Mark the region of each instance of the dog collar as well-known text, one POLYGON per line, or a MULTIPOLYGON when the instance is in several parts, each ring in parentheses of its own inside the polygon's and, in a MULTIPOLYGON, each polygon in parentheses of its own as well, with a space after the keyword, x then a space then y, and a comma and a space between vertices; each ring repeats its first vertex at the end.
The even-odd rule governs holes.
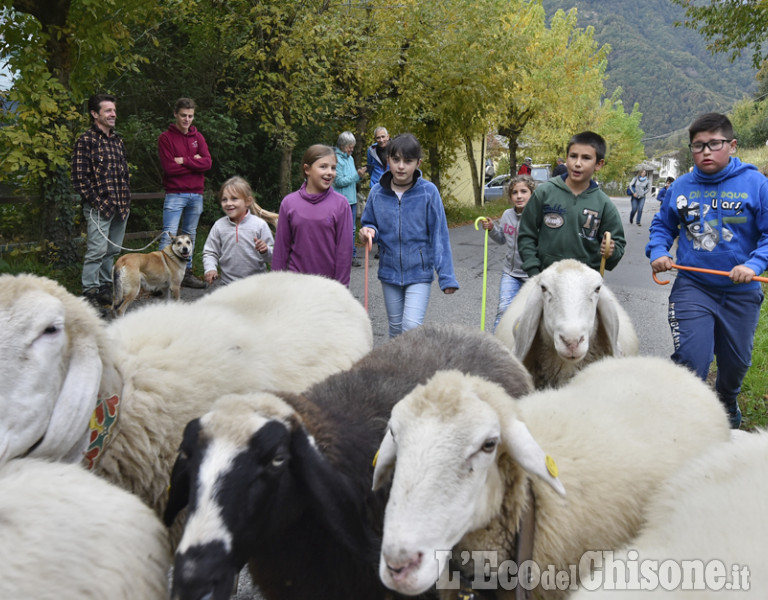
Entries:
POLYGON ((84 466, 89 470, 93 470, 102 454, 109 444, 111 440, 111 435, 118 420, 118 411, 120 400, 117 395, 112 395, 111 397, 98 399, 96 407, 91 417, 89 425, 89 443, 84 458, 84 466))

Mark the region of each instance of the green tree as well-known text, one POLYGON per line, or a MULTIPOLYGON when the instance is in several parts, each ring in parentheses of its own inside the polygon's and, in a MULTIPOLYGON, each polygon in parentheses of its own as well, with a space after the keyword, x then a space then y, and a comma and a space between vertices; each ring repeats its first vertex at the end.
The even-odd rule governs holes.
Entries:
POLYGON ((631 112, 627 113, 620 98, 622 90, 618 87, 610 98, 604 99, 595 116, 594 122, 590 125, 592 129, 598 132, 605 138, 607 145, 607 153, 605 165, 598 174, 599 179, 606 181, 625 181, 638 164, 642 162, 645 157, 642 139, 644 134, 640 128, 641 114, 637 102, 633 107, 631 112))
POLYGON ((509 139, 509 159, 511 172, 516 170, 518 145, 521 140, 535 147, 538 154, 552 156, 562 153, 565 143, 577 129, 584 129, 593 116, 604 90, 603 84, 609 46, 598 47, 592 27, 581 29, 577 27, 577 13, 575 9, 555 13, 548 28, 544 27, 543 10, 539 5, 533 5, 540 13, 540 27, 533 32, 525 49, 524 62, 516 76, 509 79, 513 91, 498 131, 509 139))
POLYGON ((131 51, 132 41, 129 26, 134 23, 151 24, 157 14, 156 3, 149 0, 3 0, 0 22, 0 56, 14 76, 11 89, 1 95, 6 108, 0 116, 0 176, 6 183, 41 199, 33 211, 43 223, 42 236, 54 240, 57 255, 53 257, 71 262, 75 253, 71 242, 76 236, 68 174, 69 159, 75 136, 85 122, 77 109, 87 95, 104 85, 108 74, 137 69, 141 59, 131 51))
POLYGON ((672 0, 672 2, 685 8, 687 20, 682 24, 698 31, 708 40, 708 48, 714 53, 727 53, 732 61, 742 54, 744 50, 750 47, 754 48, 753 63, 755 69, 759 67, 768 54, 764 47, 768 30, 768 3, 763 0, 714 0, 704 3, 693 0, 672 0))

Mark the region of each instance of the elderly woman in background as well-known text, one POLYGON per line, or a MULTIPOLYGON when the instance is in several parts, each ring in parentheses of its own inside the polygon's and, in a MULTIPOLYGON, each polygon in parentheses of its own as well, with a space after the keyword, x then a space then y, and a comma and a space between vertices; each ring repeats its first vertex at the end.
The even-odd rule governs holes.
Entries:
POLYGON ((335 190, 345 196, 350 205, 352 222, 352 230, 353 234, 352 241, 353 250, 352 261, 352 266, 361 266, 361 262, 357 259, 355 241, 357 202, 357 194, 356 185, 366 173, 365 167, 356 168, 352 155, 356 142, 354 135, 350 131, 345 131, 339 135, 335 149, 337 161, 336 177, 333 186, 335 190))

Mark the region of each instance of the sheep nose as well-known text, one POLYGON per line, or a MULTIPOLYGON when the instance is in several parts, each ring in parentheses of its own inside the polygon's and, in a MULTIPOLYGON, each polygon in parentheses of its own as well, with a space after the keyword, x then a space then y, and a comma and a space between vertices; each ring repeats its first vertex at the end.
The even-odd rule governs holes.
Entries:
POLYGON ((573 338, 567 338, 561 335, 561 340, 564 345, 567 349, 570 356, 576 354, 579 347, 585 340, 584 335, 577 339, 573 338))
POLYGON ((423 558, 423 552, 416 552, 416 553, 402 559, 385 559, 386 567, 391 576, 395 581, 403 579, 413 570, 419 567, 423 558))

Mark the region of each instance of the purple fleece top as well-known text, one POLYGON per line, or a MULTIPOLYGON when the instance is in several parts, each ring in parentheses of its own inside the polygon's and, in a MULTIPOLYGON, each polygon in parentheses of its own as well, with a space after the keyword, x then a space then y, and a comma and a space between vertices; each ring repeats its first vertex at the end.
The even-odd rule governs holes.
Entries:
POLYGON ((299 190, 284 197, 279 208, 279 216, 272 262, 272 271, 287 270, 300 273, 320 275, 335 279, 346 286, 349 286, 352 257, 352 246, 349 242, 353 234, 348 201, 345 197, 331 188, 320 194, 311 194, 306 191, 306 181, 299 190))

